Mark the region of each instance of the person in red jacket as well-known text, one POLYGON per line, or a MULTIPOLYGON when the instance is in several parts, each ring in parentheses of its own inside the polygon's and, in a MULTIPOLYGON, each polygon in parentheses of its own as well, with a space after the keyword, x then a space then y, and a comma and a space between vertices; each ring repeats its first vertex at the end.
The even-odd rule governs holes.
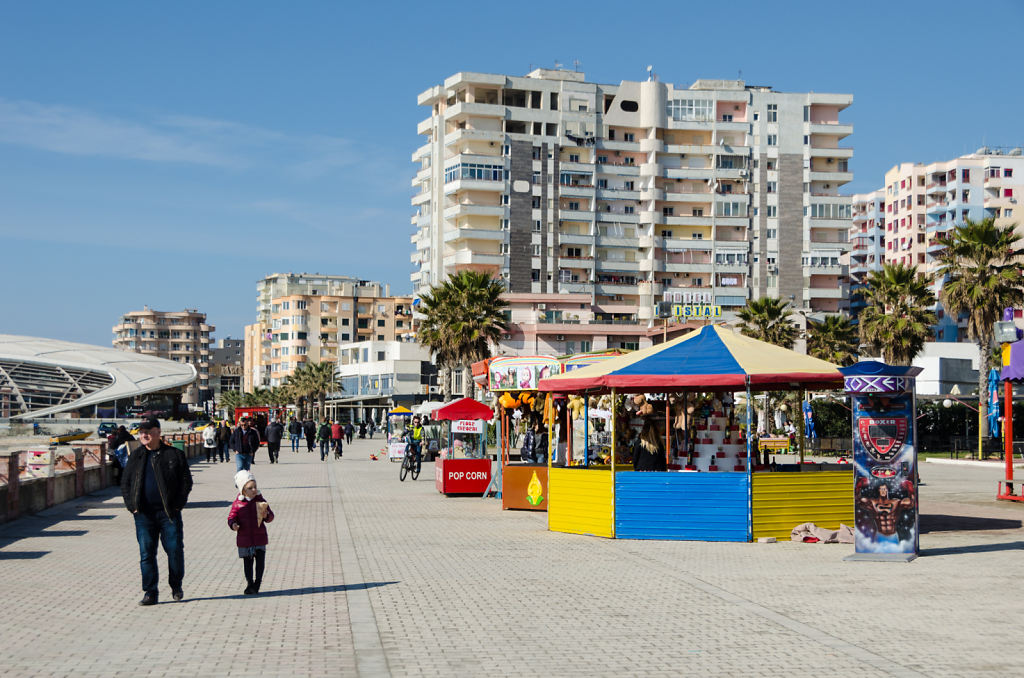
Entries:
POLYGON ((235 484, 239 492, 229 511, 228 520, 228 527, 236 532, 236 543, 239 557, 243 559, 244 572, 247 584, 243 594, 252 595, 259 593, 265 567, 265 558, 268 539, 266 524, 273 521, 274 513, 258 490, 254 476, 250 471, 242 470, 235 474, 235 484))
POLYGON ((341 421, 335 421, 331 427, 332 446, 334 450, 335 458, 338 459, 342 458, 344 439, 344 428, 340 422, 341 421))

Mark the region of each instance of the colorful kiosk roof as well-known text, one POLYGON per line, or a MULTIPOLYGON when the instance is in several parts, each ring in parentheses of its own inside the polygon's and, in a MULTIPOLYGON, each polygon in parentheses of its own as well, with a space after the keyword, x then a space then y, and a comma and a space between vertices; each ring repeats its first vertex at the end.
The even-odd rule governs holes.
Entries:
POLYGON ((491 408, 469 397, 464 397, 449 404, 435 411, 432 418, 435 420, 477 420, 479 419, 488 420, 492 419, 493 415, 491 408))
POLYGON ((707 326, 671 341, 559 375, 542 379, 538 387, 542 391, 606 391, 613 388, 632 392, 679 390, 741 390, 748 383, 756 391, 772 388, 842 388, 843 378, 836 366, 828 362, 742 335, 724 326, 707 326))

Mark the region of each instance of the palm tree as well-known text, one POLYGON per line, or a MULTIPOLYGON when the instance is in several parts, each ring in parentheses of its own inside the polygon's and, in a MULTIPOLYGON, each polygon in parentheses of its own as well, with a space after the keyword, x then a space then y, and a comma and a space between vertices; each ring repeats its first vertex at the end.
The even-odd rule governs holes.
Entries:
POLYGON ((816 322, 808 319, 807 334, 807 351, 809 355, 842 366, 852 365, 857 360, 858 346, 857 328, 852 322, 850 317, 842 315, 827 315, 822 322, 816 322))
POLYGON ((470 364, 491 356, 491 346, 497 344, 506 328, 503 311, 507 304, 500 296, 505 290, 503 284, 486 273, 471 271, 461 271, 421 296, 420 312, 425 316, 419 327, 419 340, 431 350, 442 373, 442 391, 446 400, 449 392, 449 372, 461 366, 464 370, 463 393, 470 396, 473 387, 470 371, 470 364))
POLYGON ((860 334, 862 342, 879 352, 885 362, 897 365, 909 365, 913 359, 923 348, 924 344, 932 335, 932 327, 936 322, 935 312, 929 310, 935 305, 935 298, 929 286, 931 280, 930 276, 919 274, 916 266, 907 266, 902 263, 892 264, 886 263, 881 270, 871 272, 866 285, 861 292, 867 303, 860 315, 860 334))
POLYGON ((746 306, 737 314, 741 321, 740 330, 743 335, 776 345, 791 349, 798 336, 799 330, 790 319, 791 313, 788 309, 789 303, 776 298, 763 297, 755 300, 748 300, 746 306))
POLYGON ((221 392, 218 401, 218 407, 226 411, 227 416, 229 420, 234 421, 234 412, 236 408, 242 406, 242 400, 243 396, 241 392, 230 390, 221 392))
POLYGON ((294 395, 314 399, 318 402, 319 410, 318 416, 324 416, 326 398, 329 393, 336 392, 342 389, 336 378, 336 364, 331 362, 317 362, 307 361, 297 368, 293 372, 287 379, 286 383, 294 395))
POLYGON ((1024 300, 1015 247, 1017 240, 1013 225, 997 226, 993 217, 977 221, 969 219, 948 233, 939 236, 938 243, 945 247, 936 257, 940 264, 937 274, 945 280, 940 295, 941 302, 951 314, 967 314, 967 334, 978 344, 980 360, 978 374, 979 454, 982 438, 987 435, 987 380, 989 369, 997 364, 992 361, 993 324, 1002 318, 1003 309, 1021 305, 1024 300))

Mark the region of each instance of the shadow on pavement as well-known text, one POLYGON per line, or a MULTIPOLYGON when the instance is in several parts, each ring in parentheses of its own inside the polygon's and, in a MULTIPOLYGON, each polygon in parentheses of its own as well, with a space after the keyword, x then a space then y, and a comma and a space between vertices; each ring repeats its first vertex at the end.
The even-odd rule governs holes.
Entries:
POLYGON ((190 502, 186 504, 185 509, 204 508, 227 508, 231 506, 234 500, 217 500, 215 501, 206 501, 190 502))
POLYGON ((949 531, 1001 530, 1010 529, 1020 529, 1024 524, 1021 520, 937 514, 921 514, 919 520, 919 529, 921 534, 949 531))
POLYGON ((22 533, 6 534, 0 535, 0 542, 7 541, 15 541, 19 539, 29 538, 52 537, 63 537, 80 536, 88 534, 88 530, 48 530, 44 529, 39 531, 34 531, 30 533, 22 533))
POLYGON ((10 552, 0 551, 0 561, 7 560, 19 560, 38 559, 50 553, 49 551, 14 551, 10 552))
POLYGON ((1024 550, 1024 541, 1017 541, 1008 543, 994 544, 983 544, 954 547, 949 547, 921 549, 919 554, 923 557, 949 555, 1005 551, 1020 550, 1024 550))
POLYGON ((274 590, 261 591, 257 596, 250 596, 242 594, 188 598, 184 602, 215 600, 226 600, 275 597, 319 594, 357 590, 365 590, 400 583, 397 581, 387 581, 383 582, 368 582, 357 584, 345 584, 274 590))

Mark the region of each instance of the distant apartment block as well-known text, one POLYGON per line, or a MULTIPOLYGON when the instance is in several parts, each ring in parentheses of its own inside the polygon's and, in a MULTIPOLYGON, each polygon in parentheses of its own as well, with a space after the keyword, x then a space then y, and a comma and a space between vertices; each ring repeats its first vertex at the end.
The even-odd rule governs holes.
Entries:
POLYGON ((850 235, 850 246, 849 264, 851 303, 850 312, 855 318, 865 304, 864 299, 856 294, 865 287, 868 278, 873 271, 881 270, 885 260, 885 200, 884 191, 880 189, 871 193, 851 195, 852 207, 852 225, 850 235))
POLYGON ((210 372, 210 383, 216 400, 223 391, 242 391, 242 375, 243 371, 245 343, 244 339, 234 339, 228 337, 217 342, 217 346, 211 349, 210 372))
POLYGON ((558 354, 607 341, 610 348, 648 344, 656 301, 705 302, 722 306, 728 318, 754 296, 780 297, 807 311, 836 311, 846 308, 848 299, 846 256, 852 203, 838 191, 853 178, 848 165, 854 149, 840 144, 853 130, 839 115, 853 100, 849 94, 785 93, 739 81, 701 80, 684 88, 654 80, 607 85, 585 82, 583 72, 537 69, 524 77, 462 72, 419 94, 418 101, 430 114, 417 127, 426 142, 415 151, 412 281, 417 294, 462 269, 488 271, 503 280, 513 303, 510 351, 545 349, 558 354))
POLYGON ((257 283, 257 322, 245 327, 246 343, 243 386, 247 392, 259 387, 279 386, 304 361, 338 363, 338 344, 362 341, 415 341, 415 331, 412 316, 412 297, 392 297, 389 285, 346 276, 290 273, 269 275, 257 283))
POLYGON ((185 390, 182 401, 187 404, 197 404, 208 400, 212 394, 209 380, 211 335, 216 328, 206 323, 206 315, 193 308, 178 312, 156 311, 145 306, 143 310, 126 313, 112 329, 114 335, 113 346, 118 349, 151 355, 193 365, 198 373, 198 384, 185 390))
MULTIPOLYGON (((943 249, 936 239, 967 219, 979 220, 991 217, 1000 225, 1021 224, 1022 213, 1017 202, 1024 187, 1024 157, 1020 148, 1004 149, 982 147, 976 152, 950 160, 927 164, 902 162, 885 173, 883 188, 873 193, 854 197, 854 214, 851 226, 851 286, 856 286, 858 278, 854 271, 859 245, 883 245, 884 262, 917 266, 924 273, 936 273, 938 265, 936 255, 943 249)), ((936 341, 966 340, 965 322, 947 315, 940 304, 935 307, 939 321, 934 329, 936 341)), ((937 277, 932 286, 937 294, 941 289, 942 279, 937 277)), ((870 265, 870 258, 863 263, 870 265)))

